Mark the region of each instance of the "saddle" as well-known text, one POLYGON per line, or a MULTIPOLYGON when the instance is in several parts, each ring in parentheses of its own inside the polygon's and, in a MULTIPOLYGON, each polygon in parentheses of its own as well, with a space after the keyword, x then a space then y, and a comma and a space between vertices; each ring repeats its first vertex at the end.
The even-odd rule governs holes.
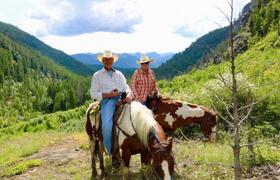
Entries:
MULTIPOLYGON (((94 105, 94 106, 90 112, 90 119, 93 130, 93 136, 94 134, 95 138, 100 139, 100 131, 102 135, 102 130, 101 126, 102 122, 100 108, 101 110, 101 107, 99 103, 97 101, 94 105)), ((116 105, 116 107, 113 118, 113 126, 114 126, 121 123, 116 121, 121 118, 119 117, 121 116, 126 103, 124 103, 120 100, 116 105)))

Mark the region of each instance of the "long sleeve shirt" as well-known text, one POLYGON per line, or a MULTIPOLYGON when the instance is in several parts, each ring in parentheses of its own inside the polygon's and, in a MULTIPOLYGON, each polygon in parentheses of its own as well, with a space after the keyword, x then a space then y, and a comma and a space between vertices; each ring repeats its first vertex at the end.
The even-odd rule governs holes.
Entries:
POLYGON ((126 92, 128 93, 132 91, 130 89, 126 82, 126 80, 124 76, 120 71, 116 70, 113 69, 111 72, 104 69, 104 68, 94 73, 94 74, 92 78, 90 93, 92 99, 96 99, 99 101, 101 101, 103 97, 102 98, 102 93, 109 93, 113 90, 116 89, 121 92, 126 92))
POLYGON ((156 82, 155 78, 154 73, 151 69, 148 69, 148 73, 143 72, 143 70, 139 69, 140 70, 136 70, 133 75, 131 81, 131 88, 133 95, 135 99, 142 102, 146 101, 148 95, 152 94, 150 93, 157 90, 156 82))

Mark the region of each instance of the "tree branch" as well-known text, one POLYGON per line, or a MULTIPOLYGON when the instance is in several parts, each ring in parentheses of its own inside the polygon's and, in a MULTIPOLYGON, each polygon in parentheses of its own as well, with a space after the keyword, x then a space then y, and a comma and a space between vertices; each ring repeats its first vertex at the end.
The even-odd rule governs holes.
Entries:
MULTIPOLYGON (((219 113, 218 114, 219 118, 220 117, 231 126, 233 127, 235 126, 224 117, 219 113)), ((217 112, 217 109, 214 104, 212 100, 208 94, 208 96, 210 101, 216 112, 217 112)))
POLYGON ((238 124, 239 127, 242 123, 242 122, 246 120, 250 114, 253 108, 253 103, 252 101, 252 105, 251 105, 249 110, 244 118, 241 120, 240 121, 238 124))
POLYGON ((228 21, 230 24, 231 21, 229 17, 221 8, 217 7, 217 8, 224 16, 228 21))

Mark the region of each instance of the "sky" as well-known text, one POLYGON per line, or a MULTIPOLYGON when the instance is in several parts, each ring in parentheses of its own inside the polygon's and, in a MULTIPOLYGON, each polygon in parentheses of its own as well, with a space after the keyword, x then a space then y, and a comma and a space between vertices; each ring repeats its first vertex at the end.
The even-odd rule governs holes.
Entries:
MULTIPOLYGON (((228 4, 228 0, 123 0, 0 0, 0 21, 12 24, 33 35, 47 44, 55 48, 70 54, 91 52, 92 53, 102 52, 108 49, 116 53, 151 52, 155 51, 160 53, 169 52, 178 52, 182 51, 198 38, 203 35, 221 26, 225 26, 229 24, 224 16, 219 9, 222 9, 227 15, 231 12, 228 4)), ((234 0, 234 17, 237 18, 242 9, 250 0, 234 0)))

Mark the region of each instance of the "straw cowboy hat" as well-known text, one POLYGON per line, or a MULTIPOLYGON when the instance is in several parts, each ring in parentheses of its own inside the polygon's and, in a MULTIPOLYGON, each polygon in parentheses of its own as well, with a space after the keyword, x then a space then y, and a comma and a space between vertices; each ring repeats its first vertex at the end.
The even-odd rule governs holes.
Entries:
POLYGON ((114 54, 109 50, 105 50, 103 54, 102 55, 98 55, 97 58, 101 63, 102 61, 102 59, 105 58, 113 58, 115 63, 118 59, 118 55, 114 54))
POLYGON ((141 60, 136 62, 139 64, 144 64, 142 63, 152 62, 153 60, 146 55, 142 55, 140 59, 141 60))

